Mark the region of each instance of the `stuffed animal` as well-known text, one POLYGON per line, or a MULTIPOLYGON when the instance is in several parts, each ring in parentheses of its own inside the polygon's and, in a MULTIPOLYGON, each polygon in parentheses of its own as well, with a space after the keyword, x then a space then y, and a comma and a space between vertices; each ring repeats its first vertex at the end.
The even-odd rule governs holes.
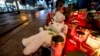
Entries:
POLYGON ((62 29, 63 27, 64 26, 60 26, 63 24, 59 24, 55 22, 55 23, 50 24, 49 29, 48 30, 44 30, 41 26, 39 30, 41 31, 40 32, 36 34, 31 36, 28 38, 24 38, 22 41, 23 46, 25 46, 24 50, 23 51, 24 56, 25 55, 29 55, 35 52, 39 49, 40 46, 45 47, 47 48, 51 46, 51 41, 53 36, 58 35, 62 36, 64 39, 64 43, 65 41, 65 36, 62 29), (59 29, 58 30, 58 28, 59 28, 59 29), (50 29, 52 30, 49 30, 50 29))
POLYGON ((59 11, 57 11, 54 16, 54 18, 53 16, 54 21, 61 23, 64 22, 65 18, 65 16, 63 15, 64 14, 59 11))
POLYGON ((67 34, 68 29, 68 25, 67 25, 63 23, 59 23, 55 21, 53 21, 49 23, 49 27, 54 31, 57 33, 62 32, 65 34, 67 34))

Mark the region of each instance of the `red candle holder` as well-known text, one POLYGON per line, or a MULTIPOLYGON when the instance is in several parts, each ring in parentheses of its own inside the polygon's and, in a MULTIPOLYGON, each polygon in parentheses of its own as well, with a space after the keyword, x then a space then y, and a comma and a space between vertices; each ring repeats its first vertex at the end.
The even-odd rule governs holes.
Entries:
POLYGON ((58 42, 60 43, 52 43, 52 55, 55 56, 62 56, 62 51, 64 47, 64 43, 62 42, 58 42))

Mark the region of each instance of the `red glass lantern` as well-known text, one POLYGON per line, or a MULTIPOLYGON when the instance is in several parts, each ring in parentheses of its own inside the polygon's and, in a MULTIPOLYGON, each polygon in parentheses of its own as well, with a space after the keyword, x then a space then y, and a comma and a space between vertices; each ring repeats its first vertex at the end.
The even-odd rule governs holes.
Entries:
POLYGON ((62 56, 62 51, 64 47, 64 43, 62 42, 58 43, 57 44, 55 43, 52 44, 52 48, 53 52, 52 55, 55 56, 62 56))

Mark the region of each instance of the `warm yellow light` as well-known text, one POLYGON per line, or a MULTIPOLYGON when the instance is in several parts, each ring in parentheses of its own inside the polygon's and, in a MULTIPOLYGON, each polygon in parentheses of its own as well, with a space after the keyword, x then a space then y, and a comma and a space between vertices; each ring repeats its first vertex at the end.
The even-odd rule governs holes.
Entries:
POLYGON ((29 22, 26 22, 22 25, 25 26, 29 24, 29 22))
POLYGON ((26 16, 21 16, 21 19, 24 21, 28 20, 28 17, 26 16))

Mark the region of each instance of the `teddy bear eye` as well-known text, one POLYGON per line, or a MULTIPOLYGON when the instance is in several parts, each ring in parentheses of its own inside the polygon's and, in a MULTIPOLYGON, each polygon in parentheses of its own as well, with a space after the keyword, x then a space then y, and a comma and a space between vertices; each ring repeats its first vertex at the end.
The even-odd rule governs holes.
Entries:
POLYGON ((53 24, 53 22, 50 23, 53 24))

